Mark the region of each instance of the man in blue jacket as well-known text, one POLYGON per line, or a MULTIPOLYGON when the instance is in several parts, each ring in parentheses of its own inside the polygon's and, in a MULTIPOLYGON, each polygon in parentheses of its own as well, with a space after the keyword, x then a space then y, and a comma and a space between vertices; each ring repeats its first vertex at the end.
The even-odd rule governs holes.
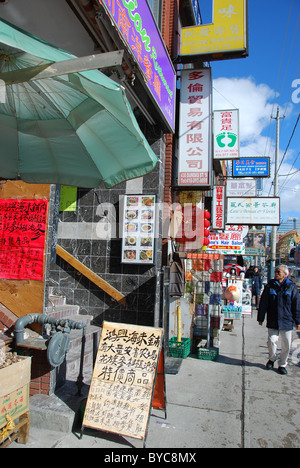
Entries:
POLYGON ((278 372, 281 374, 288 374, 286 369, 292 338, 292 331, 295 324, 298 331, 300 328, 300 297, 297 286, 288 278, 289 270, 285 265, 279 265, 275 271, 275 279, 270 280, 263 290, 260 302, 257 319, 261 326, 267 313, 268 343, 269 359, 266 365, 267 369, 272 369, 277 358, 276 354, 279 337, 281 338, 281 355, 280 353, 278 372))

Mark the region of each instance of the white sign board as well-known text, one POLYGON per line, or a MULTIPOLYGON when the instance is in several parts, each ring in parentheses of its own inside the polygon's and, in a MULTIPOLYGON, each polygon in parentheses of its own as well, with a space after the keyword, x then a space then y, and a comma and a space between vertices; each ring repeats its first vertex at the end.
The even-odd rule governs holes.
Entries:
POLYGON ((212 94, 211 71, 209 67, 204 69, 190 70, 182 70, 180 101, 179 140, 178 171, 178 186, 210 186, 212 165, 211 158, 211 128, 212 112, 211 108, 212 94))
POLYGON ((243 240, 244 238, 242 231, 229 231, 225 230, 224 232, 218 233, 213 233, 211 232, 209 237, 210 243, 206 252, 209 253, 216 253, 224 255, 234 255, 238 254, 243 255, 245 252, 245 248, 243 240))
POLYGON ((239 112, 237 108, 232 110, 226 110, 214 111, 214 159, 224 160, 227 159, 235 159, 239 158, 239 112))
POLYGON ((259 225, 267 226, 270 225, 280 225, 280 198, 264 197, 247 198, 245 197, 233 197, 231 198, 227 198, 227 217, 226 224, 236 224, 259 225))
POLYGON ((229 197, 256 197, 257 193, 257 180, 255 179, 227 179, 226 186, 226 196, 229 197))

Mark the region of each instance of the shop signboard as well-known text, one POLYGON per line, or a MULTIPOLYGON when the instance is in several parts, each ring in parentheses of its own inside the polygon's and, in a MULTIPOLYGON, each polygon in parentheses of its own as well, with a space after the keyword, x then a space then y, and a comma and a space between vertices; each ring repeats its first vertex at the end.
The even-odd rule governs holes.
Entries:
POLYGON ((122 263, 149 264, 154 264, 155 249, 156 217, 156 199, 155 195, 126 195, 124 198, 122 242, 122 263))
POLYGON ((180 100, 179 123, 179 144, 178 167, 178 186, 183 186, 208 187, 211 183, 211 173, 212 169, 211 152, 212 91, 211 72, 211 68, 202 68, 204 69, 186 70, 182 71, 181 80, 180 100))
POLYGON ((230 0, 230 2, 224 2, 224 0, 214 0, 213 13, 213 24, 203 24, 199 26, 190 26, 182 28, 181 37, 180 51, 181 61, 190 62, 199 55, 204 62, 204 59, 208 61, 247 57, 248 53, 247 8, 247 0, 230 0))
POLYGON ((215 186, 213 189, 212 212, 212 229, 220 230, 224 229, 225 223, 225 187, 223 186, 215 186))
POLYGON ((251 157, 247 158, 241 158, 237 160, 233 160, 232 165, 232 177, 270 177, 270 158, 266 157, 266 158, 261 157, 255 158, 257 157, 251 157))
POLYGON ((255 197, 251 198, 241 197, 229 197, 227 200, 227 209, 226 224, 235 224, 258 225, 266 226, 271 225, 280 225, 280 197, 255 197))
POLYGON ((226 184, 226 196, 229 197, 255 197, 257 194, 257 180, 255 179, 246 179, 240 178, 242 179, 227 179, 226 184))
POLYGON ((152 95, 160 111, 170 130, 174 133, 175 123, 176 74, 171 60, 149 6, 147 0, 137 0, 133 1, 117 0, 98 0, 105 8, 128 48, 130 52, 134 57, 136 62, 143 73, 146 84, 152 95))
POLYGON ((158 362, 162 346, 163 329, 157 328, 110 322, 103 322, 103 326, 97 355, 83 421, 82 428, 86 427, 140 439, 146 439, 147 429, 153 396, 154 386, 158 362))
POLYGON ((214 111, 213 115, 214 127, 214 159, 222 160, 231 159, 235 159, 239 158, 239 109, 232 109, 230 110, 222 110, 214 111))
POLYGON ((235 231, 226 230, 223 232, 217 233, 211 232, 209 237, 210 243, 206 251, 208 253, 217 253, 223 255, 243 255, 245 252, 245 248, 243 240, 243 232, 235 230, 235 231))

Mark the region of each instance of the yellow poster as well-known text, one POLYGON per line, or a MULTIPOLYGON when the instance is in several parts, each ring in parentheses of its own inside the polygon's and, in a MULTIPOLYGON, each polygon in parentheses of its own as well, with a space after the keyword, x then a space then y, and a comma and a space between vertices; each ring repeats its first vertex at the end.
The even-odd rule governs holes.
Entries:
MULTIPOLYGON (((240 53, 241 55, 245 53, 247 48, 247 0, 214 0, 213 15, 213 23, 196 26, 182 28, 180 56, 220 54, 232 54, 236 52, 240 53)), ((213 56, 209 59, 214 60, 213 56)))

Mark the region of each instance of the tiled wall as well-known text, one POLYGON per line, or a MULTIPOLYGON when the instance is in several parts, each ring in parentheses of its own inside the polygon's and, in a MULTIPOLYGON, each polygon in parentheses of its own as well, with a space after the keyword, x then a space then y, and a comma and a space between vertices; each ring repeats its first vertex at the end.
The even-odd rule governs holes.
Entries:
MULTIPOLYGON (((110 203, 114 205, 118 219, 120 196, 125 195, 128 186, 125 182, 112 189, 101 187, 92 190, 78 189, 77 200, 77 208, 75 212, 59 212, 59 223, 73 223, 64 226, 68 232, 58 239, 58 244, 126 296, 126 307, 121 305, 79 273, 58 256, 55 263, 50 265, 50 270, 47 285, 53 287, 54 293, 66 296, 66 303, 79 305, 81 314, 91 314, 94 318, 94 323, 101 324, 103 320, 154 326, 154 312, 159 310, 159 275, 161 268, 161 258, 162 238, 157 239, 157 259, 155 265, 135 265, 121 264, 121 239, 101 240, 95 236, 95 226, 100 220, 98 208, 101 203, 110 203), (77 223, 82 228, 87 238, 76 239, 77 235, 75 233, 77 223)), ((144 194, 156 194, 159 201, 163 201, 164 183, 164 158, 165 146, 164 139, 161 134, 159 139, 152 142, 152 150, 162 159, 162 164, 158 163, 154 171, 143 178, 142 189, 144 194)), ((161 229, 162 224, 161 212, 158 221, 161 229)), ((119 227, 117 223, 117 235, 119 227)))

